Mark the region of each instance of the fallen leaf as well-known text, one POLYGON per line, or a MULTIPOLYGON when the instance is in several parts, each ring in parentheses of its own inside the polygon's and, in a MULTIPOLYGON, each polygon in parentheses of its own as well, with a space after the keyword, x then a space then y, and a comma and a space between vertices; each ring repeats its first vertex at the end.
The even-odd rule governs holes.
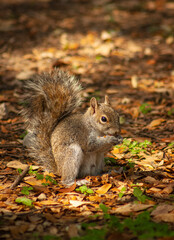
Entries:
POLYGON ((46 213, 44 215, 48 221, 53 222, 51 223, 56 223, 57 221, 57 219, 52 215, 54 214, 46 213))
POLYGON ((96 189, 96 193, 101 194, 105 194, 112 186, 112 184, 106 184, 102 186, 97 190, 96 189))
POLYGON ((146 128, 150 129, 149 130, 153 129, 158 126, 163 122, 166 120, 164 119, 156 119, 152 121, 146 128))
POLYGON ((168 186, 163 189, 161 193, 168 194, 172 193, 174 189, 174 184, 169 184, 168 186))
POLYGON ((157 215, 162 214, 168 213, 174 210, 174 206, 173 205, 165 204, 160 204, 156 207, 157 208, 153 210, 151 214, 153 216, 157 215))
POLYGON ((64 193, 70 192, 74 191, 76 187, 76 183, 73 184, 73 185, 68 188, 62 188, 58 190, 59 192, 64 193))
POLYGON ((67 229, 68 234, 70 239, 73 238, 77 237, 80 235, 78 234, 79 226, 76 224, 70 224, 67 229))
POLYGON ((173 205, 165 204, 161 204, 157 206, 155 210, 152 211, 151 216, 153 216, 155 220, 156 221, 161 222, 159 221, 169 222, 173 223, 174 221, 174 207, 173 205))
POLYGON ((44 201, 35 202, 34 205, 40 206, 47 205, 45 206, 50 205, 58 205, 61 203, 51 200, 42 200, 44 201))
POLYGON ((91 203, 86 201, 85 203, 85 201, 71 200, 70 199, 70 204, 74 206, 72 207, 78 207, 85 204, 91 204, 91 203))
POLYGON ((8 133, 8 131, 4 125, 1 125, 1 131, 4 133, 8 133))
POLYGON ((111 211, 113 213, 121 214, 123 215, 127 215, 125 216, 132 214, 130 213, 141 211, 149 208, 153 206, 153 204, 141 204, 133 203, 130 203, 126 204, 117 208, 116 209, 111 211))
POLYGON ((32 186, 36 186, 34 185, 39 186, 44 186, 42 185, 43 181, 44 180, 38 180, 34 177, 33 176, 29 176, 29 178, 27 177, 24 178, 24 182, 32 186))
POLYGON ((102 199, 103 198, 97 195, 94 196, 88 196, 88 199, 92 202, 101 202, 102 199))
MULTIPOLYGON (((15 160, 13 161, 11 161, 7 163, 7 167, 8 167, 12 168, 17 169, 21 168, 23 170, 29 165, 25 164, 24 164, 19 161, 15 160)), ((32 170, 35 170, 39 168, 39 166, 36 166, 32 165, 32 170)))

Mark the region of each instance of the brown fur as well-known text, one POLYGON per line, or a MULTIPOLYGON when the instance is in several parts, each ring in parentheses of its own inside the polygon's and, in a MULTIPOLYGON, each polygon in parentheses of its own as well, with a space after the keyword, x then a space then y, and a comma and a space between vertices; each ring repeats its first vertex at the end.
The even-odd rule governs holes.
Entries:
POLYGON ((75 77, 71 76, 66 72, 55 70, 49 73, 44 73, 40 75, 36 75, 33 79, 27 81, 25 87, 26 88, 25 107, 22 112, 26 122, 28 132, 30 133, 29 148, 31 156, 39 160, 41 164, 45 166, 49 170, 54 172, 57 167, 54 160, 51 148, 50 141, 51 134, 55 127, 61 119, 69 115, 80 105, 81 99, 80 95, 81 87, 75 77))
POLYGON ((75 78, 62 71, 56 70, 50 73, 45 73, 41 75, 37 75, 34 79, 27 82, 27 87, 26 106, 23 113, 27 123, 28 135, 28 142, 26 145, 29 147, 31 155, 40 161, 45 168, 61 176, 64 184, 69 185, 73 184, 76 178, 88 175, 96 175, 102 172, 104 164, 104 152, 108 151, 113 145, 118 144, 121 140, 119 136, 120 129, 119 122, 119 117, 115 110, 111 107, 108 97, 106 95, 104 103, 99 104, 95 98, 90 99, 90 106, 85 114, 77 113, 73 113, 79 105, 81 100, 80 95, 81 87, 75 78), (102 120, 104 116, 104 121, 102 120))

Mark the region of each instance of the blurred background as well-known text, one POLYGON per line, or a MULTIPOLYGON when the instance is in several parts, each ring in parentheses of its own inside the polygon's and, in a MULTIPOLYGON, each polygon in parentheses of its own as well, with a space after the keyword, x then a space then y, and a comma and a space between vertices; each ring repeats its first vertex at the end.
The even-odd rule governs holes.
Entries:
POLYGON ((56 68, 65 69, 78 76, 84 88, 83 94, 85 101, 81 107, 85 108, 90 97, 95 96, 100 100, 106 93, 110 96, 114 107, 121 113, 122 133, 127 136, 142 137, 149 137, 153 139, 160 138, 170 142, 173 132, 174 105, 173 101, 174 93, 174 2, 165 0, 148 1, 134 0, 124 0, 120 1, 108 0, 7 0, 1 0, 0 9, 0 57, 1 117, 3 118, 8 111, 8 117, 15 117, 16 111, 21 108, 18 103, 20 97, 23 92, 22 88, 23 80, 30 78, 33 74, 56 68), (158 120, 154 129, 146 128, 154 119, 158 120))

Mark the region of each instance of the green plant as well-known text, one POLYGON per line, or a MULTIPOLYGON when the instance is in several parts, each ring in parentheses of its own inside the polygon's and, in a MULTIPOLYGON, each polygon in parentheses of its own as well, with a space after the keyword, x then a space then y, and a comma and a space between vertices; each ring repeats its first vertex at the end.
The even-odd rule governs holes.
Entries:
POLYGON ((144 114, 147 114, 148 113, 152 110, 150 105, 148 103, 144 103, 139 107, 140 111, 144 114))
POLYGON ((17 198, 16 198, 15 202, 18 203, 22 203, 22 204, 30 207, 34 206, 32 205, 33 201, 33 200, 30 199, 25 197, 19 197, 17 198))
POLYGON ((23 186, 25 187, 22 187, 21 193, 25 195, 29 195, 31 190, 33 190, 33 187, 29 186, 31 187, 23 186))
POLYGON ((150 199, 145 195, 144 195, 142 190, 140 188, 136 187, 135 186, 133 193, 133 194, 137 199, 143 203, 145 203, 146 199, 150 199))
POLYGON ((172 142, 168 144, 168 146, 169 148, 173 148, 174 146, 174 142, 172 142))
POLYGON ((139 238, 137 239, 144 239, 142 240, 149 239, 153 239, 157 237, 161 237, 174 236, 174 231, 169 231, 168 225, 166 224, 152 222, 150 219, 150 213, 147 211, 145 211, 137 216, 135 219, 129 218, 125 219, 123 222, 124 229, 127 228, 136 236, 139 238))
POLYGON ((112 215, 108 214, 108 207, 103 204, 99 204, 100 208, 103 212, 105 221, 104 225, 102 227, 97 226, 95 222, 89 223, 83 223, 81 226, 82 230, 83 228, 82 236, 78 237, 71 238, 71 240, 91 240, 106 239, 107 234, 110 232, 117 231, 121 232, 128 231, 136 237, 141 240, 152 239, 156 239, 156 237, 173 237, 174 235, 174 231, 170 231, 167 224, 156 223, 151 221, 150 214, 148 211, 146 211, 140 214, 135 218, 127 218, 122 221, 117 217, 112 215))
POLYGON ((56 185, 57 183, 55 179, 53 179, 50 175, 46 175, 44 178, 44 175, 37 172, 38 171, 34 171, 33 172, 32 167, 31 165, 29 172, 29 174, 31 174, 35 175, 37 180, 41 180, 45 179, 46 181, 46 183, 42 183, 42 185, 47 186, 49 185, 49 181, 50 182, 56 185))
POLYGON ((128 164, 130 168, 134 168, 135 164, 135 162, 133 162, 133 159, 129 159, 128 162, 128 164))
POLYGON ((115 165, 116 161, 116 159, 111 157, 105 157, 104 159, 106 164, 107 164, 111 163, 115 165))
POLYGON ((119 194, 119 198, 123 198, 121 197, 125 194, 126 188, 126 187, 124 187, 120 190, 119 194))
POLYGON ((123 141, 124 142, 120 145, 114 146, 117 148, 122 148, 125 150, 123 151, 128 150, 134 155, 136 155, 140 153, 141 152, 146 152, 146 148, 151 145, 153 144, 150 141, 146 140, 145 141, 140 143, 136 141, 131 140, 133 139, 128 139, 124 138, 123 141))
POLYGON ((80 192, 84 194, 92 194, 95 192, 93 190, 89 188, 85 185, 82 185, 84 186, 79 186, 81 187, 75 189, 77 190, 75 191, 80 192))
POLYGON ((46 181, 49 181, 55 185, 57 185, 57 184, 56 180, 51 177, 52 176, 46 175, 45 178, 46 181))
POLYGON ((170 116, 174 114, 174 108, 172 108, 167 112, 168 116, 170 116))
POLYGON ((17 169, 17 170, 20 175, 22 173, 22 169, 20 168, 17 169))

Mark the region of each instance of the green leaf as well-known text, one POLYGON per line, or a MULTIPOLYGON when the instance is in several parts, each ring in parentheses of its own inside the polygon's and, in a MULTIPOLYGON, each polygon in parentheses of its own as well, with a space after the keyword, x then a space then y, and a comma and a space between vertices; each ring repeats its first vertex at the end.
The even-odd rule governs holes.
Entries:
POLYGON ((167 112, 168 116, 172 116, 170 115, 174 114, 174 108, 170 108, 172 109, 167 112))
POLYGON ((74 237, 70 239, 72 240, 104 240, 105 238, 105 236, 107 232, 105 228, 101 228, 103 229, 87 229, 87 231, 85 235, 80 237, 74 237))
POLYGON ((122 197, 124 194, 126 190, 126 187, 123 187, 120 192, 119 194, 119 198, 123 198, 122 197))
POLYGON ((159 237, 174 236, 174 232, 172 231, 170 232, 167 224, 157 223, 151 221, 150 218, 150 213, 146 211, 137 216, 137 218, 133 220, 134 219, 128 218, 123 221, 124 228, 128 228, 135 236, 138 236, 138 239, 154 239, 155 237, 159 237))
POLYGON ((151 106, 147 103, 143 103, 139 108, 142 113, 145 114, 149 113, 151 110, 151 106))
POLYGON ((78 191, 82 193, 85 193, 87 190, 88 189, 86 185, 82 185, 84 186, 81 186, 75 190, 78 191))
POLYGON ((133 194, 137 199, 143 203, 145 203, 146 199, 149 199, 144 195, 143 194, 143 193, 141 189, 139 188, 134 188, 133 194))
POLYGON ((20 175, 22 173, 22 169, 20 168, 17 169, 17 170, 20 175))
POLYGON ((25 197, 18 197, 15 201, 15 202, 25 204, 23 205, 30 206, 31 208, 33 200, 29 199, 25 197))
POLYGON ((139 197, 143 194, 142 190, 139 188, 134 188, 133 195, 138 198, 139 197))
POLYGON ((168 144, 168 147, 174 147, 174 142, 172 142, 168 144))
POLYGON ((56 180, 51 177, 52 176, 46 175, 45 177, 46 181, 50 181, 52 183, 56 185, 57 184, 56 180))
POLYGON ((89 188, 85 185, 81 186, 75 190, 79 192, 80 192, 84 194, 92 194, 95 192, 93 190, 89 188))
POLYGON ((22 188, 21 193, 25 195, 29 195, 31 193, 28 191, 33 190, 33 187, 29 187, 25 186, 23 187, 22 188))
POLYGON ((93 194, 94 192, 92 189, 88 188, 86 192, 89 194, 93 194))
POLYGON ((99 204, 100 209, 104 212, 102 213, 106 213, 104 214, 108 213, 108 209, 109 209, 106 205, 101 203, 102 204, 99 204))
POLYGON ((34 173, 36 176, 37 180, 43 180, 44 179, 44 175, 42 174, 40 174, 35 171, 34 173))

